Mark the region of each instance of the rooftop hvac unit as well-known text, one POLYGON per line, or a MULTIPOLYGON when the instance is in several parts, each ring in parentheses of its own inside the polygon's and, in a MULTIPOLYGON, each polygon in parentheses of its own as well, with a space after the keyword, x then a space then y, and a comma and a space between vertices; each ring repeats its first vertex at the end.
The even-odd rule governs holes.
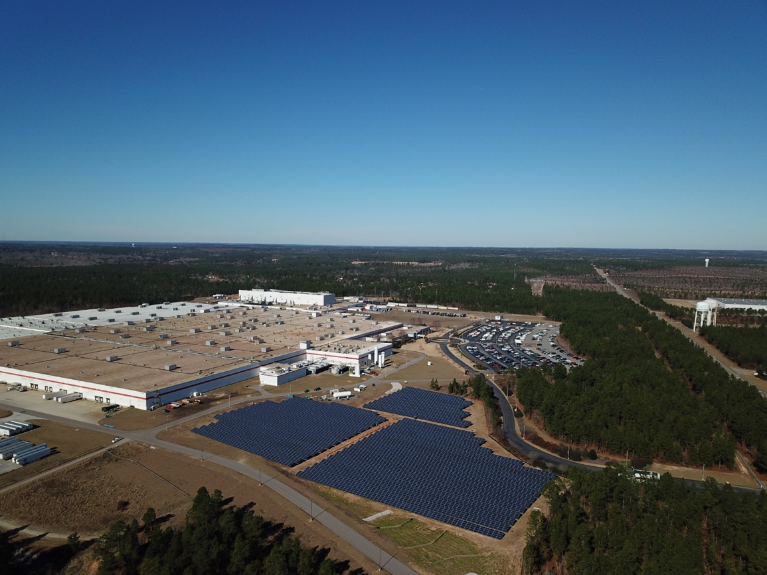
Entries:
POLYGON ((167 371, 172 371, 176 369, 178 369, 177 368, 176 364, 166 364, 163 368, 167 371))
POLYGON ((119 357, 116 355, 108 355, 110 356, 106 356, 105 359, 108 362, 114 362, 119 360, 119 357))
POLYGON ((90 316, 92 317, 88 317, 88 321, 96 321, 98 318, 95 316, 90 316))
POLYGON ((67 349, 65 348, 54 348, 53 352, 56 354, 59 354, 66 353, 67 349))

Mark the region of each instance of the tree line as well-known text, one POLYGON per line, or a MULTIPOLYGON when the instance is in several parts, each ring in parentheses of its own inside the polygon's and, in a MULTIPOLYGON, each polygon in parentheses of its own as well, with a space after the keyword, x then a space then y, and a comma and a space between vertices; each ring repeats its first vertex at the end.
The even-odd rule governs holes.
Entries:
POLYGON ((547 484, 543 492, 549 504, 548 515, 536 510, 530 516, 523 555, 523 574, 554 572, 565 574, 600 575, 605 573, 699 575, 717 573, 754 575, 767 573, 767 494, 736 493, 730 485, 720 486, 712 479, 707 480, 700 491, 687 488, 684 482, 675 480, 667 473, 658 480, 635 480, 626 468, 608 468, 598 473, 588 473, 574 468, 565 479, 560 478, 547 484))
POLYGON ((538 370, 521 369, 518 373, 517 395, 528 412, 540 415, 547 430, 557 437, 584 446, 591 445, 614 454, 632 453, 643 457, 693 465, 734 465, 736 441, 750 452, 758 468, 762 469, 767 457, 767 402, 753 386, 729 374, 717 363, 676 329, 632 301, 614 294, 547 288, 544 293, 543 309, 547 317, 563 321, 560 333, 567 338, 575 351, 589 359, 580 367, 550 375, 538 370))
POLYGON ((746 327, 703 326, 699 333, 741 367, 757 370, 763 374, 767 363, 767 326, 755 328, 746 327))
POLYGON ((688 328, 693 328, 694 312, 692 308, 685 308, 680 306, 676 306, 668 303, 658 296, 647 292, 637 291, 641 304, 650 309, 663 312, 672 319, 679 321, 688 328))
POLYGON ((99 575, 241 575, 339 575, 348 571, 348 563, 332 561, 326 556, 329 550, 303 547, 298 538, 291 535, 293 529, 279 524, 274 524, 255 514, 249 507, 225 506, 221 492, 217 490, 211 495, 204 486, 198 490, 182 527, 162 529, 153 509, 148 509, 140 524, 135 519, 130 523, 117 521, 97 540, 94 550, 99 567, 99 575))

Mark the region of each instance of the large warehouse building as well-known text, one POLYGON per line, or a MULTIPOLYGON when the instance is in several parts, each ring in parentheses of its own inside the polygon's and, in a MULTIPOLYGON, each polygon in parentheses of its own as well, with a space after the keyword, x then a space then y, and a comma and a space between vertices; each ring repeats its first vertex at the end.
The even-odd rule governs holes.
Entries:
POLYGON ((86 399, 147 409, 259 376, 262 367, 302 363, 308 371, 334 365, 344 365, 355 375, 371 365, 380 365, 392 351, 391 344, 364 341, 400 327, 399 322, 380 323, 365 316, 351 314, 342 308, 325 310, 290 309, 240 302, 222 302, 214 305, 188 302, 167 303, 160 305, 144 305, 130 308, 89 310, 24 318, 6 318, 1 322, 19 336, 0 343, 0 381, 10 384, 20 384, 33 390, 79 392, 86 399))
POLYGON ((262 304, 282 304, 292 306, 330 306, 336 303, 336 299, 334 294, 327 292, 297 292, 277 290, 273 290, 254 289, 252 290, 239 290, 239 300, 262 304))

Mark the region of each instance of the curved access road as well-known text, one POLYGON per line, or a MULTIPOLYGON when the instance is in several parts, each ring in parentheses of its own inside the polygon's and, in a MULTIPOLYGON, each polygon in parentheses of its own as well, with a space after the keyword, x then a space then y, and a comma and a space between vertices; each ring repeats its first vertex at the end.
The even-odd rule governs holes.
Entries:
MULTIPOLYGON (((274 477, 245 465, 217 455, 207 454, 206 461, 210 461, 237 472, 263 484, 307 513, 312 520, 316 520, 332 531, 337 536, 348 543, 372 561, 393 575, 418 575, 415 571, 347 525, 329 511, 274 477)), ((118 431, 125 438, 196 458, 201 454, 198 450, 158 439, 157 434, 166 428, 165 424, 148 430, 128 431, 118 431)), ((116 430, 56 415, 25 409, 24 413, 37 417, 114 436, 116 430)), ((103 452, 106 448, 101 449, 49 470, 45 474, 49 474, 103 452)), ((169 424, 175 425, 188 420, 200 417, 199 413, 169 424)), ((11 490, 29 481, 25 481, 7 487, 3 491, 11 490)), ((217 406, 208 411, 219 411, 223 406, 217 406)), ((241 401, 253 401, 252 397, 241 401)), ((19 406, 8 406, 12 410, 19 406)), ((41 478, 37 475, 29 480, 41 478)), ((1 401, 0 406, 7 407, 1 401)))

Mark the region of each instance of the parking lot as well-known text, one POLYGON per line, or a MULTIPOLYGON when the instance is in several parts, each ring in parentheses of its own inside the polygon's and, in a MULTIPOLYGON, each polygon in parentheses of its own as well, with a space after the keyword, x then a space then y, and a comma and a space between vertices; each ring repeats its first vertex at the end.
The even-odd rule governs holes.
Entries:
POLYGON ((582 365, 584 360, 557 345, 554 339, 559 333, 559 325, 542 323, 487 320, 481 325, 462 334, 462 339, 466 342, 460 345, 462 352, 476 363, 486 366, 490 372, 502 372, 508 369, 516 370, 522 367, 539 368, 545 365, 554 366, 559 362, 569 368, 582 365))

